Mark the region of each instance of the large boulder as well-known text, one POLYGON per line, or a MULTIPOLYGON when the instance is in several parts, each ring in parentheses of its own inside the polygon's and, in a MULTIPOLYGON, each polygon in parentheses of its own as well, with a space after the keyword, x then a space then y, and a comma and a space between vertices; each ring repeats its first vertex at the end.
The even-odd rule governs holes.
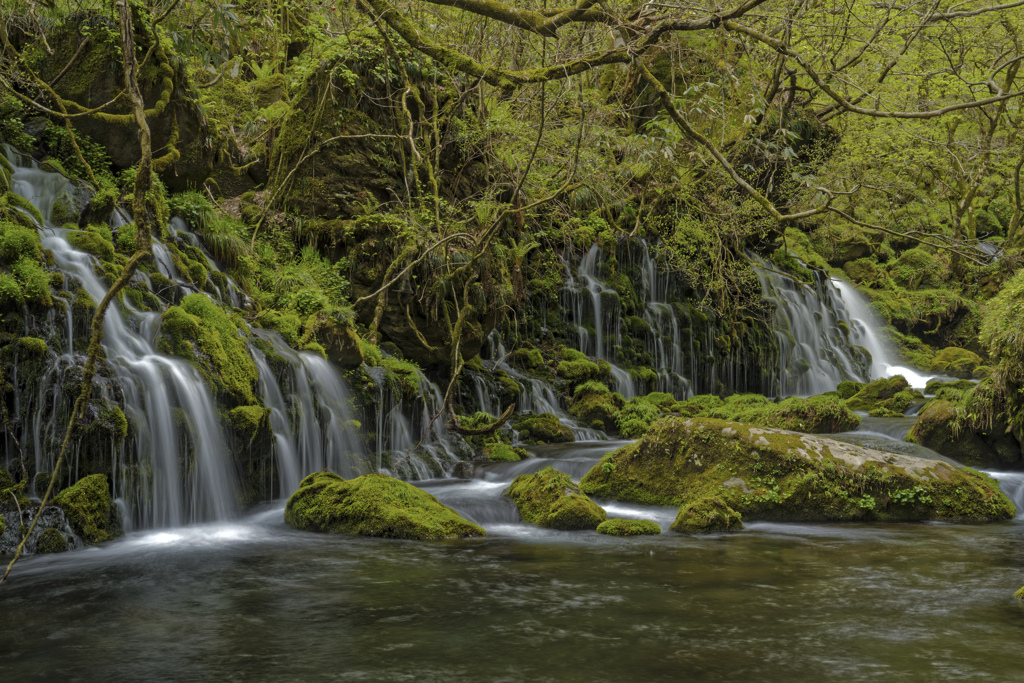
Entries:
POLYGON ((605 511, 591 500, 567 475, 552 468, 548 467, 535 474, 519 475, 504 492, 516 505, 524 521, 544 527, 563 530, 596 529, 607 517, 605 511))
POLYGON ((123 521, 119 509, 111 498, 109 484, 106 476, 102 474, 93 474, 80 480, 54 497, 53 504, 63 510, 72 528, 81 538, 90 543, 104 542, 123 535, 123 521))
POLYGON ((645 504, 685 506, 713 495, 748 520, 907 520, 940 519, 992 520, 1013 518, 1014 507, 990 477, 967 469, 962 469, 942 461, 885 453, 817 436, 705 418, 672 418, 656 423, 642 439, 610 454, 581 480, 580 489, 589 495, 645 504))
POLYGON ((1007 434, 1002 420, 997 420, 990 430, 982 431, 965 424, 958 424, 956 404, 946 400, 935 400, 928 404, 907 436, 906 440, 926 447, 966 465, 983 467, 1021 469, 1024 465, 1020 444, 1012 434, 1007 434))
POLYGON ((575 438, 571 430, 560 422, 557 416, 550 413, 541 413, 539 414, 529 414, 518 417, 514 421, 513 427, 519 432, 519 436, 523 443, 560 443, 573 442, 575 438))
POLYGON ((284 519, 290 525, 301 530, 406 539, 436 539, 483 536, 487 533, 479 526, 462 518, 453 510, 442 504, 432 495, 398 479, 375 473, 348 480, 327 470, 307 476, 286 504, 284 519))

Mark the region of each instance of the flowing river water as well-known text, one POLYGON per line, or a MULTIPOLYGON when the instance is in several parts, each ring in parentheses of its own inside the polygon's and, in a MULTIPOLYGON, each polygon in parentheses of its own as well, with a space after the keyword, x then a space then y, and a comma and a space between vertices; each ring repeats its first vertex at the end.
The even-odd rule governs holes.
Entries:
MULTIPOLYGON (((591 532, 557 532, 523 524, 500 492, 515 475, 551 464, 577 477, 617 443, 593 442, 538 448, 527 462, 483 466, 471 480, 432 480, 418 484, 488 529, 487 538, 439 542, 414 542, 304 533, 285 526, 279 502, 235 522, 134 533, 120 541, 63 555, 26 557, 0 595, 0 681, 91 680, 623 681, 1020 680, 1019 646, 1024 610, 1011 595, 1022 582, 1024 519, 994 524, 749 524, 742 533, 698 538, 667 531, 675 510, 603 502, 610 516, 645 516, 662 524, 663 536, 618 539, 591 532)), ((1002 475, 1003 485, 1019 499, 1022 475, 1002 475)), ((869 425, 852 440, 882 438, 869 425)))

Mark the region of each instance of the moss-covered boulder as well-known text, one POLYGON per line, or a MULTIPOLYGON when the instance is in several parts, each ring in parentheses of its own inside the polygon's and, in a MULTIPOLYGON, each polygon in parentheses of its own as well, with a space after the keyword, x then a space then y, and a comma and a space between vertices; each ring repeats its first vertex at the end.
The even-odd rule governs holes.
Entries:
POLYGON ((525 443, 560 443, 573 442, 575 438, 571 430, 560 422, 556 415, 549 413, 543 413, 534 415, 525 415, 515 420, 513 426, 519 433, 520 439, 525 443))
POLYGON ((483 536, 487 533, 479 526, 462 518, 455 511, 440 503, 436 497, 403 481, 374 472, 348 481, 331 472, 323 471, 307 476, 286 504, 284 519, 290 525, 301 530, 403 539, 436 539, 483 536))
POLYGON ((69 550, 68 541, 62 533, 55 528, 47 528, 40 533, 36 541, 36 554, 54 554, 64 552, 69 550))
POLYGON ((1012 518, 1015 508, 990 477, 967 469, 961 469, 945 462, 885 453, 817 436, 705 418, 670 418, 656 423, 641 440, 617 450, 595 466, 580 482, 580 489, 589 495, 644 504, 685 506, 707 497, 717 497, 747 520, 899 520, 946 519, 991 520, 1012 518))
POLYGON ((676 518, 670 528, 674 531, 691 534, 701 534, 737 531, 742 529, 741 515, 730 507, 720 498, 716 496, 709 496, 695 501, 680 508, 676 518))
POLYGON ((73 530, 88 543, 99 543, 124 535, 123 522, 119 509, 111 498, 109 484, 106 476, 102 474, 93 474, 80 480, 54 497, 53 504, 63 510, 73 530))
POLYGON ((893 377, 876 380, 867 384, 859 391, 846 401, 847 407, 852 410, 867 412, 871 415, 885 417, 902 414, 916 401, 923 399, 923 394, 919 391, 911 389, 907 380, 901 374, 893 377))
POLYGON ((617 416, 624 403, 622 396, 615 392, 611 392, 605 384, 597 381, 591 380, 577 386, 573 393, 573 397, 568 409, 570 414, 582 424, 605 431, 615 432, 617 425, 617 416))
POLYGON ((975 369, 983 363, 982 359, 977 354, 965 349, 954 347, 943 348, 932 360, 929 369, 932 372, 943 374, 963 379, 969 379, 973 377, 975 369))
POLYGON ((538 473, 519 475, 503 493, 515 503, 524 521, 548 528, 563 530, 596 529, 607 517, 605 511, 591 500, 567 475, 548 466, 538 473))
MULTIPOLYGON (((990 430, 978 430, 959 420, 956 404, 948 400, 937 399, 929 403, 922 412, 914 426, 906 437, 907 441, 922 445, 966 465, 984 467, 1018 469, 1024 467, 1020 445, 1012 434, 1005 433, 1005 422, 998 420, 990 430)), ((948 390, 938 389, 942 393, 948 390)))
POLYGON ((655 522, 650 520, 640 519, 611 518, 603 522, 597 526, 598 533, 619 536, 661 535, 661 527, 655 522))
POLYGON ((868 286, 876 282, 879 277, 878 269, 874 261, 869 258, 861 258, 848 262, 843 265, 843 270, 849 278, 858 284, 868 286))
POLYGON ((678 406, 683 415, 707 417, 763 426, 813 433, 836 433, 855 429, 860 423, 860 419, 834 394, 825 394, 806 398, 792 397, 777 403, 759 394, 736 394, 723 400, 710 396, 700 396, 692 398, 678 406))

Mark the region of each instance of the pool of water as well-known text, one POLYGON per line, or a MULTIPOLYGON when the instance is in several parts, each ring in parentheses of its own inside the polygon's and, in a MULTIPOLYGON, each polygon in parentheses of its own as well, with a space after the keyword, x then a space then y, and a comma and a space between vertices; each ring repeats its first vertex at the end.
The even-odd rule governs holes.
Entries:
POLYGON ((413 542, 302 533, 286 527, 278 504, 233 523, 133 534, 115 543, 62 555, 25 558, 0 591, 0 680, 347 681, 937 681, 1020 681, 1018 647, 1024 632, 1024 610, 1011 594, 1024 583, 1024 521, 979 525, 939 524, 749 524, 743 533, 694 538, 667 531, 675 510, 606 503, 611 516, 645 516, 663 524, 663 536, 622 539, 586 532, 552 532, 521 523, 499 494, 514 475, 550 464, 574 472, 616 443, 541 449, 533 462, 482 468, 471 481, 428 481, 422 486, 488 528, 488 538, 445 542, 413 542))

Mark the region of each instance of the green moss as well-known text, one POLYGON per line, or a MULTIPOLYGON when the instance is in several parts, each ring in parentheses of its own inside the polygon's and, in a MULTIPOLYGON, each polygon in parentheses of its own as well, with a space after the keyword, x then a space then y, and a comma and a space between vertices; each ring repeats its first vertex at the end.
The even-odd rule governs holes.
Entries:
POLYGON ((327 354, 325 348, 319 343, 314 341, 310 341, 302 346, 302 350, 314 352, 323 358, 327 360, 327 354))
POLYGON ((858 392, 845 402, 849 409, 869 412, 880 409, 903 414, 915 400, 923 398, 923 394, 909 388, 909 383, 901 374, 893 377, 876 380, 867 384, 858 392))
POLYGON ((954 347, 948 347, 943 349, 931 360, 929 371, 964 379, 972 378, 976 368, 982 364, 982 360, 977 354, 965 349, 954 347))
POLYGON ((610 392, 605 384, 591 380, 576 387, 568 410, 570 414, 585 425, 609 431, 615 426, 618 413, 623 404, 622 398, 619 394, 610 392))
POLYGON ((514 427, 520 434, 520 438, 526 443, 560 443, 571 442, 575 440, 571 430, 561 423, 555 415, 548 413, 542 413, 535 415, 527 415, 517 418, 514 423, 514 427))
POLYGON ((685 506, 705 498, 717 497, 747 520, 889 520, 944 519, 991 520, 1013 518, 1014 506, 988 477, 941 461, 884 453, 820 437, 705 418, 670 418, 657 422, 639 441, 620 448, 599 463, 580 481, 580 488, 589 495, 644 504, 685 506))
POLYGON ((270 410, 258 405, 248 405, 234 408, 227 413, 231 425, 234 430, 250 440, 255 437, 261 428, 269 424, 270 410))
POLYGON ((372 473, 347 481, 335 474, 325 471, 308 475, 287 502, 284 515, 285 521, 295 528, 310 531, 357 534, 367 536, 408 539, 438 539, 487 535, 482 528, 460 517, 455 511, 440 503, 437 498, 405 482, 380 474, 372 473))
POLYGON ((863 389, 866 385, 865 383, 852 381, 845 381, 838 383, 837 392, 841 399, 846 400, 851 398, 863 389))
POLYGON ((563 530, 596 529, 606 518, 605 511, 589 499, 567 475, 548 466, 538 473, 519 475, 504 492, 516 505, 524 521, 544 527, 563 530))
POLYGON ((878 280, 879 274, 875 263, 872 259, 864 257, 844 264, 842 269, 850 279, 857 284, 869 286, 878 280))
POLYGON ((691 534, 721 533, 741 530, 743 526, 741 520, 742 516, 730 507, 721 499, 715 496, 700 499, 681 507, 676 518, 670 528, 674 531, 691 534))
POLYGON ((524 449, 516 447, 503 443, 489 443, 484 448, 484 454, 489 460, 505 462, 516 462, 529 457, 529 455, 524 449))
POLYGON ((39 357, 45 357, 49 350, 46 342, 42 339, 35 337, 21 337, 18 341, 18 346, 20 350, 32 356, 39 357))
POLYGON ((607 374, 602 372, 598 364, 583 358, 582 360, 564 360, 558 363, 556 370, 556 374, 561 378, 566 380, 572 384, 578 384, 593 379, 597 379, 607 374))
POLYGON ((65 552, 68 550, 68 542, 61 532, 54 528, 47 528, 40 533, 36 543, 36 553, 41 554, 51 554, 65 552))
POLYGON ((97 543, 110 540, 124 534, 119 511, 111 499, 107 477, 102 474, 93 474, 80 480, 71 487, 60 492, 53 500, 53 504, 63 509, 69 522, 76 533, 89 543, 97 543))
POLYGON ((661 418, 662 411, 657 404, 644 400, 632 399, 623 406, 616 417, 619 433, 623 438, 632 439, 640 438, 654 422, 661 418))
POLYGON ((106 226, 90 225, 85 230, 69 232, 67 239, 71 245, 80 250, 88 252, 103 261, 111 261, 115 253, 115 247, 110 229, 106 226))
POLYGON ((518 348, 513 351, 510 358, 514 366, 528 370, 536 370, 544 367, 544 357, 538 349, 534 348, 518 348))
POLYGON ((736 394, 717 404, 708 401, 709 409, 701 411, 692 409, 684 410, 685 414, 704 416, 762 426, 812 433, 836 433, 855 429, 860 423, 860 419, 835 395, 820 395, 807 398, 792 397, 776 403, 759 394, 736 394))
POLYGON ((191 294, 182 299, 180 306, 171 307, 164 313, 160 346, 162 350, 189 360, 213 383, 219 393, 228 397, 237 404, 252 405, 256 403, 254 388, 258 379, 258 371, 248 352, 242 330, 229 316, 208 297, 202 294, 191 294))
POLYGON ((24 257, 39 261, 42 255, 42 250, 38 230, 5 221, 0 221, 0 261, 4 264, 12 264, 24 257))
POLYGON ((656 535, 661 534, 661 528, 657 523, 649 520, 635 519, 611 518, 598 525, 597 530, 598 533, 619 536, 656 535))

